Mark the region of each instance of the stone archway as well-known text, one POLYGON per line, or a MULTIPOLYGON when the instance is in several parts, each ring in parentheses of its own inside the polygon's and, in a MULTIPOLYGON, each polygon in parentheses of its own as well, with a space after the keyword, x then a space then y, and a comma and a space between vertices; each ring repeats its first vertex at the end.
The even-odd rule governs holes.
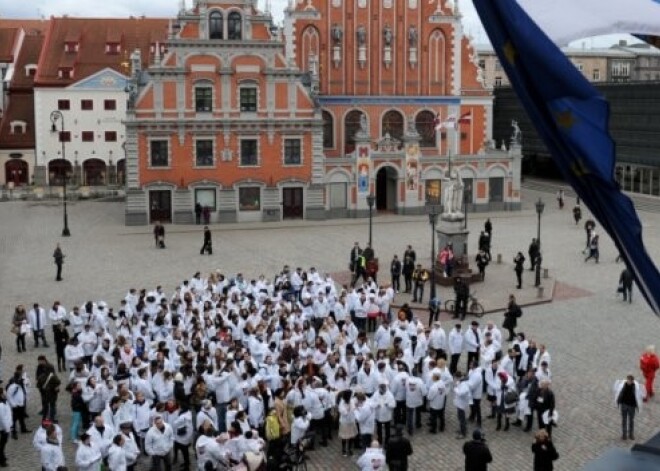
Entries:
POLYGON ((384 166, 376 173, 376 209, 379 211, 396 211, 398 199, 397 185, 398 181, 398 173, 395 168, 388 166, 384 166))

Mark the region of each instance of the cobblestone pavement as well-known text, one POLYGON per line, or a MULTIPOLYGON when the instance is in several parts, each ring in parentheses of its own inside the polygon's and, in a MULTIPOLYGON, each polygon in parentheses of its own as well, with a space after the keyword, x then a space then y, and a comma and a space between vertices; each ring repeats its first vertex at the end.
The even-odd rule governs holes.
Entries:
MULTIPOLYGON (((48 203, 9 202, 0 205, 0 298, 5 316, 5 328, 0 329, 3 380, 18 363, 24 363, 33 376, 38 353, 47 353, 54 363, 54 350, 28 348, 29 353, 17 355, 8 323, 16 303, 49 305, 57 298, 67 307, 90 300, 104 300, 114 307, 130 287, 152 287, 161 283, 167 291, 198 270, 205 272, 218 268, 227 273, 242 271, 246 276, 273 275, 285 263, 337 273, 345 271, 352 242, 367 240, 367 220, 337 220, 314 223, 305 221, 268 224, 213 226, 215 255, 200 257, 201 229, 193 226, 167 226, 167 250, 154 249, 150 227, 124 227, 122 203, 78 202, 69 207, 71 238, 61 238, 61 207, 48 203), (60 242, 66 257, 63 282, 56 284, 52 253, 56 242, 60 242)), ((619 417, 610 391, 614 380, 630 372, 637 374, 637 358, 645 345, 657 342, 658 321, 636 292, 632 305, 625 304, 614 294, 622 264, 615 264, 616 251, 607 237, 601 237, 601 263, 583 262, 584 230, 572 223, 570 200, 563 211, 556 208, 553 195, 541 194, 548 202, 542 221, 544 262, 556 280, 554 302, 526 308, 519 327, 529 336, 547 344, 552 357, 553 385, 561 418, 553 437, 561 457, 554 469, 573 471, 610 446, 629 447, 631 442, 620 442, 619 417)), ((430 256, 430 232, 426 216, 378 216, 374 220, 374 246, 385 269, 393 253, 401 253, 409 242, 428 266, 430 256)), ((432 436, 422 429, 414 437, 411 470, 463 470, 462 442, 453 438, 457 423, 453 407, 449 406, 447 433, 432 436)), ((519 249, 526 253, 529 242, 536 233, 536 215, 532 204, 540 194, 526 190, 522 212, 489 214, 493 224, 493 254, 501 253, 506 264, 519 249)), ((518 429, 496 433, 493 421, 486 420, 484 427, 494 458, 492 470, 531 470, 531 436, 518 429)), ((310 453, 310 470, 354 470, 353 459, 342 458, 336 438, 330 446, 310 453)), ((11 470, 39 470, 38 457, 31 447, 31 435, 20 435, 18 442, 10 440, 8 451, 11 470)), ((640 443, 656 433, 660 406, 651 401, 636 419, 636 436, 640 443)), ((649 252, 660 261, 660 213, 641 213, 649 252)), ((470 215, 470 249, 474 248, 486 214, 470 215)), ((59 397, 60 423, 68 437, 69 415, 68 395, 62 392, 59 397)), ((29 405, 29 427, 34 430, 38 425, 38 392, 32 390, 29 405)), ((509 272, 510 285, 499 276, 483 285, 502 283, 502 306, 513 284, 513 272, 509 272)), ((67 464, 73 465, 73 446, 66 442, 67 464)), ((501 313, 485 316, 500 323, 501 313)), ((533 290, 526 279, 524 290, 533 290)))

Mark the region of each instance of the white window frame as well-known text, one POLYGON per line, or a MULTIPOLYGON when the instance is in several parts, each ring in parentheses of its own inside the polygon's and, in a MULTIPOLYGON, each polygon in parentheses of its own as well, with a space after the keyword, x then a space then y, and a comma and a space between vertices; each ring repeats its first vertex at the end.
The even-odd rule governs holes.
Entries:
POLYGON ((261 186, 249 185, 245 185, 237 188, 237 208, 239 212, 244 213, 252 214, 257 213, 261 213, 263 210, 263 189, 261 186), (258 209, 241 209, 241 191, 246 189, 255 189, 259 190, 259 205, 258 209))
POLYGON ((193 108, 196 113, 213 113, 214 109, 215 99, 215 88, 213 82, 206 80, 200 80, 195 82, 193 86, 193 108), (198 88, 211 88, 211 109, 207 111, 208 110, 197 110, 197 101, 196 94, 198 88))
POLYGON ((193 140, 194 149, 193 156, 193 168, 205 169, 212 168, 216 168, 217 158, 217 152, 216 139, 211 135, 205 136, 204 134, 199 136, 195 136, 193 140), (212 163, 209 165, 199 165, 197 158, 197 141, 212 141, 212 163))
POLYGON ((304 162, 304 143, 303 136, 299 135, 283 135, 282 138, 281 149, 282 161, 282 165, 288 167, 299 167, 303 166, 304 162), (299 141, 300 145, 300 161, 297 163, 286 163, 286 140, 295 140, 299 141))
POLYGON ((259 85, 256 81, 250 80, 239 84, 237 88, 237 100, 239 112, 242 114, 250 115, 254 115, 259 112, 260 94, 260 89, 259 85), (256 89, 256 109, 253 111, 242 111, 241 90, 251 88, 256 89))
POLYGON ((168 136, 152 136, 148 138, 148 154, 147 156, 148 160, 147 164, 147 168, 151 169, 160 170, 164 170, 171 169, 172 161, 172 151, 171 138, 168 136), (167 141, 167 157, 168 161, 166 166, 152 166, 152 143, 156 141, 167 141))
POLYGON ((237 155, 238 153, 238 166, 242 168, 256 168, 261 166, 260 149, 260 139, 259 135, 246 135, 239 138, 239 145, 237 155), (256 141, 257 145, 256 154, 257 162, 253 165, 244 165, 242 161, 242 142, 248 140, 252 141, 256 141))

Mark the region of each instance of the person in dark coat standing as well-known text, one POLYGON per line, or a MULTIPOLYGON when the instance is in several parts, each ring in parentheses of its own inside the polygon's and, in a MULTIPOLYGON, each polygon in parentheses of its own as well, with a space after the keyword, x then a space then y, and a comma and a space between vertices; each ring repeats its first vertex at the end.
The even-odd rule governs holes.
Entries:
POLYGON ((156 247, 164 249, 166 244, 164 242, 165 238, 165 230, 164 226, 159 222, 161 221, 156 221, 153 231, 155 243, 156 247))
POLYGON ((488 471, 488 464, 492 462, 492 456, 490 450, 485 442, 485 438, 480 429, 476 429, 473 433, 473 440, 465 443, 463 447, 463 451, 465 456, 465 471, 488 471))
POLYGON ((507 309, 504 315, 505 320, 502 327, 509 331, 509 336, 507 340, 509 342, 513 341, 516 336, 515 329, 517 326, 517 319, 522 316, 522 311, 519 305, 517 305, 515 297, 512 293, 509 296, 509 300, 507 309))
POLYGON ((530 271, 534 270, 540 251, 540 247, 536 238, 533 238, 528 249, 528 254, 530 258, 530 271))
POLYGON ((56 277, 56 281, 62 281, 62 268, 64 261, 64 255, 59 244, 57 244, 55 250, 53 254, 54 260, 55 265, 56 263, 57 270, 56 277))
POLYGON ((404 256, 403 266, 402 271, 404 277, 405 285, 405 293, 410 293, 412 289, 412 276, 415 269, 415 258, 410 256, 404 256))
POLYGON ((397 424, 394 435, 387 444, 386 449, 386 461, 390 471, 408 471, 408 457, 413 454, 412 446, 409 440, 405 437, 403 435, 404 426, 401 424, 397 424))
POLYGON ((195 212, 196 224, 199 225, 201 224, 201 217, 203 209, 201 204, 198 201, 195 205, 195 212))
POLYGON ((208 255, 212 255, 212 235, 210 230, 208 226, 204 226, 203 241, 203 245, 200 250, 200 255, 203 255, 205 251, 206 253, 207 251, 208 255))
POLYGON ((394 255, 393 259, 391 262, 390 270, 391 278, 392 288, 397 294, 400 290, 400 278, 402 271, 402 265, 400 260, 399 260, 397 255, 394 255))
POLYGON ((623 300, 626 301, 626 300, 630 303, 632 302, 632 298, 633 278, 631 271, 627 268, 621 272, 619 282, 619 290, 623 295, 623 300))
POLYGON ((552 471, 554 466, 554 461, 558 459, 559 455, 557 452, 553 443, 545 430, 539 430, 535 435, 535 441, 531 447, 533 455, 534 453, 533 471, 552 471))
POLYGON ((484 230, 488 235, 488 237, 491 244, 492 242, 492 224, 490 220, 490 218, 488 218, 485 222, 484 226, 484 230))
POLYGON ((517 279, 517 289, 522 289, 522 275, 524 268, 525 257, 522 252, 518 252, 513 261, 515 265, 514 271, 515 271, 517 279))

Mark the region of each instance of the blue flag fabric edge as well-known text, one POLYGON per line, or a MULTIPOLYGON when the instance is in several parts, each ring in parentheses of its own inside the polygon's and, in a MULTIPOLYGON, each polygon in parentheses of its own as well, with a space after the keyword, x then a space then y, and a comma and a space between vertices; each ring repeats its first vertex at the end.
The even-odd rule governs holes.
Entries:
POLYGON ((657 316, 660 312, 660 273, 643 246, 641 225, 631 200, 621 192, 614 178, 615 146, 608 132, 609 104, 570 62, 514 0, 472 0, 504 69, 513 87, 561 172, 613 240, 633 275, 641 292, 657 316))

